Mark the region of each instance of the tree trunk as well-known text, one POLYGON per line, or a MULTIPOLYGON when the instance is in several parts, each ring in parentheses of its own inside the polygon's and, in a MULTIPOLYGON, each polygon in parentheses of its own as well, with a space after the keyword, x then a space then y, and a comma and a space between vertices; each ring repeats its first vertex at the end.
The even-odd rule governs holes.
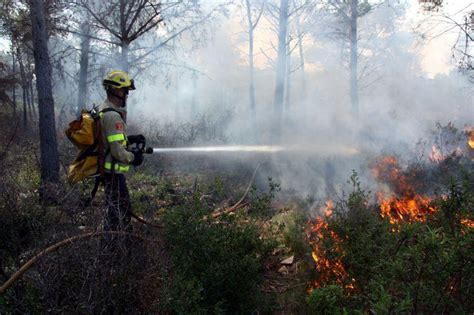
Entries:
POLYGON ((28 116, 27 97, 27 91, 26 87, 22 84, 22 90, 23 108, 23 125, 25 129, 28 127, 28 116))
POLYGON ((27 104, 28 108, 29 117, 30 121, 34 122, 34 115, 32 106, 31 102, 31 98, 30 91, 31 91, 30 86, 31 85, 28 77, 26 77, 26 85, 25 87, 27 104))
POLYGON ((248 21, 249 37, 249 54, 248 52, 249 58, 249 101, 251 114, 251 118, 255 121, 256 117, 256 109, 255 90, 255 86, 254 63, 254 27, 252 19, 251 8, 250 0, 246 0, 247 17, 248 21))
POLYGON ((90 37, 88 36, 90 33, 90 26, 89 21, 85 21, 81 26, 82 33, 84 34, 81 39, 81 45, 80 68, 78 90, 77 108, 76 112, 79 117, 81 109, 85 107, 87 103, 88 99, 88 69, 89 63, 90 41, 90 37))
MULTIPOLYGON (((12 94, 13 110, 13 114, 16 119, 17 112, 16 93, 16 84, 14 81, 12 88, 12 94)), ((14 44, 12 39, 12 46, 11 50, 12 60, 12 67, 13 79, 16 80, 16 62, 15 57, 14 44)))
POLYGON ((351 107, 352 113, 355 117, 359 117, 359 104, 358 81, 358 32, 357 28, 358 12, 358 0, 351 0, 350 32, 350 89, 351 107))
POLYGON ((30 112, 32 120, 37 116, 34 100, 33 79, 33 70, 31 67, 32 60, 31 62, 29 55, 27 61, 27 73, 28 93, 28 105, 30 109, 30 112))
POLYGON ((300 60, 301 74, 301 89, 302 93, 301 97, 302 101, 301 104, 305 104, 306 106, 307 98, 306 82, 305 73, 305 63, 303 46, 302 42, 303 36, 301 29, 300 21, 300 17, 298 16, 296 20, 296 24, 298 40, 298 47, 300 60))
POLYGON ((30 96, 31 100, 32 112, 34 117, 37 117, 36 107, 35 105, 34 92, 33 81, 33 77, 31 76, 29 80, 30 96))
POLYGON ((128 73, 129 71, 129 62, 128 58, 129 52, 129 43, 123 41, 121 45, 121 62, 122 70, 128 73))
POLYGON ((273 137, 278 142, 281 138, 282 120, 283 104, 284 100, 285 78, 287 56, 286 51, 286 45, 288 22, 288 0, 281 0, 280 3, 279 31, 278 38, 278 52, 277 59, 276 80, 274 96, 274 132, 273 137))
POLYGON ((197 84, 198 78, 196 72, 197 71, 193 71, 191 75, 192 77, 192 85, 191 104, 191 112, 192 118, 195 118, 197 114, 197 84))
POLYGON ((24 64, 22 54, 19 47, 17 47, 17 58, 20 69, 21 84, 22 90, 23 112, 23 127, 27 129, 28 123, 28 111, 27 102, 28 104, 27 97, 28 92, 27 87, 27 83, 24 64))
POLYGON ((285 81, 286 85, 285 92, 285 108, 288 116, 291 104, 291 51, 288 39, 287 46, 287 59, 286 72, 285 81))
POLYGON ((129 71, 129 62, 128 58, 129 52, 129 47, 130 43, 127 31, 126 8, 127 0, 120 0, 119 4, 120 24, 121 46, 121 62, 122 70, 128 73, 129 71))
POLYGON ((180 91, 179 86, 180 79, 179 76, 176 76, 175 80, 173 80, 173 85, 174 83, 177 87, 173 93, 174 97, 175 118, 176 121, 180 121, 183 117, 181 106, 182 106, 180 91))
POLYGON ((59 183, 59 163, 56 134, 55 122, 54 103, 52 92, 52 70, 49 58, 48 44, 48 37, 45 20, 44 12, 43 0, 31 0, 29 1, 35 64, 35 68, 39 110, 39 127, 41 158, 41 177, 42 183, 40 193, 43 199, 50 200, 54 195, 49 184, 59 183))

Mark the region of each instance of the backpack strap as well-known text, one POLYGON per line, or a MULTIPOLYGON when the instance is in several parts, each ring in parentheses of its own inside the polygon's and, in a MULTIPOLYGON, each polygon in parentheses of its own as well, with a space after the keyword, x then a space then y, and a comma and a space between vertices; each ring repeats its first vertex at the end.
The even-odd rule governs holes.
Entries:
POLYGON ((77 157, 75 161, 80 161, 84 159, 89 156, 94 156, 98 155, 98 152, 95 151, 97 147, 97 143, 95 142, 85 150, 80 153, 77 157))
POLYGON ((98 173, 102 178, 105 172, 104 167, 105 163, 105 159, 106 155, 110 152, 104 152, 104 145, 102 137, 102 132, 101 119, 104 113, 113 111, 121 115, 118 111, 112 108, 107 108, 95 114, 96 131, 97 139, 96 138, 97 145, 96 145, 98 149, 97 151, 98 159, 98 173))

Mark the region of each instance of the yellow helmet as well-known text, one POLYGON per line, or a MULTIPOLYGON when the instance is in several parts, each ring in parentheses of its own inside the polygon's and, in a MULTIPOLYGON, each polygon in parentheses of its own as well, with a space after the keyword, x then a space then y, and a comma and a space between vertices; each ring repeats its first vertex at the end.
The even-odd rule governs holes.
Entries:
POLYGON ((131 80, 129 76, 126 72, 119 70, 113 70, 104 78, 103 83, 104 88, 106 89, 110 87, 117 89, 123 88, 127 88, 130 90, 135 90, 134 81, 132 78, 131 80))

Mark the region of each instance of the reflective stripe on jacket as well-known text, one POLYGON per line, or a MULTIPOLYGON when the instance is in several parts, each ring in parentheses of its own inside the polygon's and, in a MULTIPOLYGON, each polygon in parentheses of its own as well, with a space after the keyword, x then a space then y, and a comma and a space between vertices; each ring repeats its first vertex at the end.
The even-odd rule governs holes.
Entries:
POLYGON ((104 168, 107 173, 126 173, 129 169, 129 163, 133 161, 134 157, 133 153, 127 151, 127 145, 128 143, 126 133, 126 125, 122 116, 125 117, 127 109, 118 107, 108 100, 105 100, 98 108, 99 112, 107 108, 111 108, 115 110, 100 113, 102 136, 102 140, 104 144, 105 160, 104 168))

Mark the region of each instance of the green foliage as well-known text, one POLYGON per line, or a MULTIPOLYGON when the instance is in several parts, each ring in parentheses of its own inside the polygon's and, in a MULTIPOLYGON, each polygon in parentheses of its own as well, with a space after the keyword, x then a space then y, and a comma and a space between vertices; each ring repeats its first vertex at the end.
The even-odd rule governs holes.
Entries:
POLYGON ((299 257, 303 257, 309 252, 310 248, 307 242, 304 231, 305 224, 308 220, 308 216, 303 213, 299 212, 292 212, 284 218, 283 227, 283 240, 286 247, 290 249, 292 253, 299 257))
POLYGON ((225 188, 224 183, 221 177, 217 176, 214 181, 214 188, 216 193, 219 198, 222 198, 225 194, 225 188))
POLYGON ((336 285, 327 285, 326 287, 313 289, 311 293, 308 298, 308 303, 311 310, 311 314, 324 314, 333 315, 346 314, 347 312, 345 307, 340 306, 344 304, 345 296, 343 290, 340 286, 336 285))
POLYGON ((274 182, 272 178, 269 176, 268 181, 269 188, 267 193, 258 193, 254 186, 251 192, 250 212, 256 216, 265 218, 266 217, 270 217, 274 214, 272 211, 271 203, 274 198, 276 193, 280 190, 280 184, 274 182))
POLYGON ((224 215, 217 219, 208 218, 211 209, 206 209, 197 197, 189 204, 171 209, 164 215, 164 237, 170 249, 174 275, 170 290, 170 299, 166 307, 178 313, 193 313, 212 312, 216 313, 241 312, 248 313, 257 308, 260 294, 258 287, 262 280, 262 262, 269 248, 261 238, 257 226, 237 216, 224 215))
POLYGON ((142 216, 149 217, 156 213, 156 209, 162 208, 164 204, 174 202, 175 200, 175 188, 173 182, 168 179, 138 172, 133 174, 129 179, 128 182, 129 189, 133 207, 133 212, 142 216))
POLYGON ((409 313, 412 307, 413 300, 408 296, 404 299, 398 300, 391 294, 389 290, 383 286, 374 287, 371 293, 370 300, 370 304, 369 309, 376 314, 405 314, 409 313))

